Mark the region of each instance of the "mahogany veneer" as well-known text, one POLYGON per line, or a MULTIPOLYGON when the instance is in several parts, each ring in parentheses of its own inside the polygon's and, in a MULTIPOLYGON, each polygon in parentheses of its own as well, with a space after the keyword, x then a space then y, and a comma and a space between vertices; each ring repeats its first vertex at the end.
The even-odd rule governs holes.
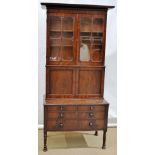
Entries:
POLYGON ((47 151, 47 132, 50 131, 95 131, 95 135, 98 135, 97 130, 103 130, 103 143, 102 148, 105 148, 105 144, 107 128, 108 112, 109 104, 104 99, 104 95, 105 55, 106 26, 107 14, 107 10, 110 8, 114 8, 114 6, 88 5, 74 4, 42 3, 41 4, 46 6, 47 10, 47 32, 46 65, 46 92, 44 102, 44 151, 47 151))

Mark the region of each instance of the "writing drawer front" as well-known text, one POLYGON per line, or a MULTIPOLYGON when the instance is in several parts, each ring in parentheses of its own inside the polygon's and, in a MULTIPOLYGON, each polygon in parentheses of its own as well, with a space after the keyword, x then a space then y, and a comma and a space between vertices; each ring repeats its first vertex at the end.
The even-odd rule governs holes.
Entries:
POLYGON ((78 111, 105 111, 105 107, 101 105, 100 106, 92 105, 87 105, 89 106, 81 105, 83 106, 78 106, 78 111))
POLYGON ((89 111, 91 112, 78 112, 78 118, 81 119, 104 119, 104 117, 105 113, 101 111, 96 111, 98 112, 89 111))
POLYGON ((50 106, 48 107, 48 111, 74 111, 78 108, 77 107, 73 105, 73 106, 60 105, 56 106, 58 105, 54 106, 56 105, 52 106, 50 106))
POLYGON ((47 115, 48 120, 53 119, 77 119, 77 113, 75 112, 69 111, 71 112, 65 112, 61 111, 63 112, 59 111, 60 112, 56 111, 49 111, 47 115))
POLYGON ((48 120, 47 123, 47 130, 55 130, 59 131, 64 130, 73 130, 77 129, 78 125, 77 127, 77 121, 75 120, 57 120, 59 121, 55 120, 48 120))
POLYGON ((100 129, 104 129, 105 125, 104 127, 104 119, 100 120, 83 120, 79 121, 79 126, 81 130, 91 130, 100 129))

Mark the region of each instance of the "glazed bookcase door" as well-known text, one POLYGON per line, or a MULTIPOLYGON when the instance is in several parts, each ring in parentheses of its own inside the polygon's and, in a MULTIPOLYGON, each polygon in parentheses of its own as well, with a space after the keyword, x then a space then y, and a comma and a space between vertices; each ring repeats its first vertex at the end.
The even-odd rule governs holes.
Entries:
POLYGON ((92 15, 80 14, 78 19, 79 21, 79 40, 78 59, 78 63, 83 64, 85 64, 102 65, 104 62, 105 42, 105 25, 106 21, 104 15, 92 15))
POLYGON ((52 13, 48 15, 47 23, 47 34, 48 32, 47 39, 47 64, 74 64, 75 62, 75 50, 76 46, 75 39, 75 32, 76 26, 75 15, 71 14, 53 13, 52 13))

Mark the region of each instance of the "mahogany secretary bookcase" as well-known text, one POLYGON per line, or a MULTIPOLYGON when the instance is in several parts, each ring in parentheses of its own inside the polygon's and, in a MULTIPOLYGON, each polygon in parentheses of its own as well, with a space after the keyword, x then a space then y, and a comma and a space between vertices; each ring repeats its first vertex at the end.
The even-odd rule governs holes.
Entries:
POLYGON ((50 3, 41 3, 41 5, 45 5, 47 9, 47 37, 46 60, 46 92, 44 100, 44 151, 47 151, 47 131, 94 131, 96 136, 98 130, 103 130, 103 143, 102 148, 105 148, 109 104, 104 100, 104 86, 105 64, 105 53, 106 31, 106 26, 107 12, 109 8, 114 8, 114 6, 88 5, 72 4, 50 3))

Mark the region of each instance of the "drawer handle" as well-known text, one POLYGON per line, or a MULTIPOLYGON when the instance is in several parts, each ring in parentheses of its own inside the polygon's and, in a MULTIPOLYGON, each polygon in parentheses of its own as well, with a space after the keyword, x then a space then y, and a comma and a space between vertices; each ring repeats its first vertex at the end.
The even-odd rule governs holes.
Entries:
POLYGON ((62 119, 64 115, 62 114, 64 113, 60 113, 60 116, 62 119))
POLYGON ((96 127, 96 123, 95 122, 93 123, 94 122, 89 122, 89 126, 92 127, 96 128, 94 127, 96 127))
POLYGON ((93 110, 95 108, 92 106, 90 106, 90 110, 93 110))
POLYGON ((63 128, 63 123, 60 123, 59 126, 61 128, 63 128))
POLYGON ((91 127, 95 125, 91 122, 89 122, 89 126, 91 126, 91 127))
POLYGON ((95 115, 93 113, 89 113, 89 116, 92 117, 95 115))
POLYGON ((63 106, 60 106, 60 110, 63 110, 64 109, 63 106))

